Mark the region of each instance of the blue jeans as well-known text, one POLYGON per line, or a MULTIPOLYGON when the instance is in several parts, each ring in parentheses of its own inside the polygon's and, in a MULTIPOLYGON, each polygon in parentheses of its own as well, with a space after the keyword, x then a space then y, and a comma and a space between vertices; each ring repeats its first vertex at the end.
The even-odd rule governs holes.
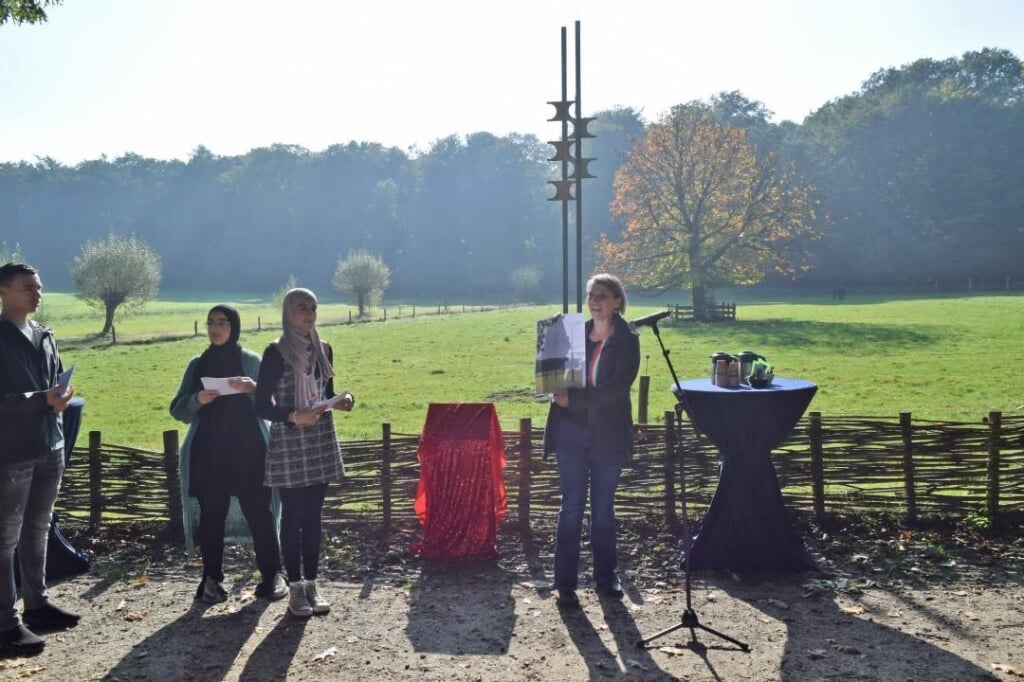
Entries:
POLYGON ((556 433, 556 447, 560 487, 562 498, 557 520, 554 566, 554 585, 556 589, 576 590, 578 581, 578 568, 583 517, 589 491, 591 513, 590 526, 590 540, 593 557, 593 578, 597 584, 609 585, 615 579, 617 526, 614 511, 614 497, 622 470, 620 465, 597 462, 586 445, 584 428, 563 420, 556 433))
POLYGON ((49 526, 64 467, 64 451, 61 447, 33 460, 0 466, 0 631, 16 627, 20 622, 15 605, 17 596, 15 581, 14 550, 18 548, 23 603, 26 609, 38 608, 47 602, 45 578, 46 556, 49 526))

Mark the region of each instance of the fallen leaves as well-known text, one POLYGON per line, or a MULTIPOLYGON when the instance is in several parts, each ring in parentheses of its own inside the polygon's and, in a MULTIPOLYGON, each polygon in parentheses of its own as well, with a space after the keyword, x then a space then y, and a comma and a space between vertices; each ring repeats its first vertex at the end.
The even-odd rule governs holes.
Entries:
POLYGON ((640 661, 632 658, 623 657, 624 662, 628 667, 643 671, 650 671, 650 669, 647 665, 640 661))
POLYGON ((835 650, 841 653, 853 655, 858 655, 862 653, 857 647, 850 645, 845 645, 836 644, 832 645, 835 650))
MULTIPOLYGON (((835 643, 828 639, 830 648, 840 653, 851 655, 861 655, 860 649, 855 646, 835 643)), ((813 660, 819 660, 828 657, 828 649, 822 648, 808 650, 806 653, 808 657, 813 660)))
POLYGON ((1013 666, 1009 664, 999 663, 992 663, 991 666, 994 671, 999 672, 1018 677, 1024 677, 1024 673, 1023 673, 1013 666))
POLYGON ((813 597, 834 593, 859 594, 864 591, 862 590, 878 586, 874 581, 866 579, 862 579, 858 581, 851 581, 850 579, 841 577, 833 579, 816 579, 807 581, 802 584, 803 594, 804 598, 813 597))
POLYGON ((115 610, 121 614, 122 619, 128 622, 136 622, 148 618, 149 613, 148 611, 136 612, 130 611, 127 606, 126 600, 122 599, 121 600, 115 610))
POLYGON ((27 668, 20 670, 16 673, 16 679, 27 679, 34 676, 38 673, 40 673, 46 670, 46 668, 41 666, 33 666, 35 667, 27 668))

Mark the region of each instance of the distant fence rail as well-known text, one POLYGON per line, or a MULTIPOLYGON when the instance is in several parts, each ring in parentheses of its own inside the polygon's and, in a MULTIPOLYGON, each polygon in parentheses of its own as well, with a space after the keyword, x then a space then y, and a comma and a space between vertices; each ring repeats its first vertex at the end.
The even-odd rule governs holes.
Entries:
MULTIPOLYGON (((704 320, 721 320, 736 321, 736 305, 733 301, 732 303, 719 303, 708 306, 704 320)), ((695 319, 694 314, 694 308, 692 305, 670 304, 668 307, 672 314, 672 319, 678 321, 692 321, 695 319)))
MULTIPOLYGON (((318 327, 383 322, 392 319, 402 319, 431 316, 461 314, 509 309, 521 307, 528 304, 518 303, 485 305, 481 304, 451 304, 443 303, 430 305, 396 304, 373 308, 369 314, 361 316, 351 310, 341 316, 332 316, 324 314, 318 318, 318 327)), ((149 343, 155 341, 170 341, 199 336, 205 333, 204 321, 197 319, 193 321, 193 329, 187 332, 183 330, 145 334, 118 333, 116 326, 111 327, 111 342, 126 344, 149 343)), ((261 315, 256 315, 256 325, 243 326, 242 332, 256 332, 281 328, 278 320, 264 322, 261 315)), ((65 340, 61 347, 73 346, 86 342, 91 343, 95 341, 95 336, 82 339, 65 340)))
MULTIPOLYGON (((905 412, 897 418, 844 416, 828 417, 812 411, 771 455, 788 508, 816 515, 887 511, 912 517, 982 515, 996 521, 1002 513, 1024 511, 1024 417, 993 412, 977 422, 915 421, 905 412)), ((90 527, 136 521, 166 521, 175 536, 181 534, 177 431, 166 431, 163 453, 101 443, 101 433, 92 431, 88 447, 75 448, 57 505, 63 518, 89 522, 90 527)), ((618 515, 624 519, 658 515, 676 527, 680 472, 685 474, 688 509, 699 517, 709 505, 718 481, 719 453, 706 438, 698 438, 688 424, 677 425, 668 411, 662 424, 638 424, 636 454, 633 465, 624 472, 616 502, 618 515)), ((347 479, 331 487, 324 511, 325 524, 367 522, 388 528, 416 523, 412 505, 419 476, 417 434, 392 434, 389 425, 382 425, 382 439, 343 442, 347 479)), ((509 501, 508 520, 523 525, 536 516, 554 517, 560 499, 555 462, 542 459, 542 430, 523 418, 517 431, 504 432, 507 462, 505 478, 509 501)))

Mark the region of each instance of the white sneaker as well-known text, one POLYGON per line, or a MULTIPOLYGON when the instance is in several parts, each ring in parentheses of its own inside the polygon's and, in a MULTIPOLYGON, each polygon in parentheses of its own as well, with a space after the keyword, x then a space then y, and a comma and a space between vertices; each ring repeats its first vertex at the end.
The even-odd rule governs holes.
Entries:
POLYGON ((313 615, 313 610, 307 598, 303 581, 295 581, 289 585, 289 595, 288 610, 293 616, 300 617, 308 617, 313 615))
POLYGON ((315 579, 304 581, 305 595, 313 613, 318 614, 324 614, 330 612, 330 603, 319 595, 315 579))

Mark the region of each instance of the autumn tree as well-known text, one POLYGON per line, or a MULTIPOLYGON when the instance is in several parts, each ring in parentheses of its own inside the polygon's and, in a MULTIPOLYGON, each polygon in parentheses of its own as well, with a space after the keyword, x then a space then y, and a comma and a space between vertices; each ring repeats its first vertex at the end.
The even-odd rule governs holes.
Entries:
POLYGON ((118 308, 128 310, 140 307, 156 296, 161 276, 161 265, 159 256, 146 242, 134 235, 124 236, 111 233, 104 239, 87 241, 82 247, 80 255, 76 256, 71 268, 71 277, 75 287, 77 296, 93 306, 105 310, 104 325, 100 335, 106 335, 112 329, 115 312, 118 308))
POLYGON ((338 261, 333 281, 335 287, 339 292, 354 296, 358 306, 359 317, 364 316, 366 308, 380 301, 390 281, 390 270, 383 260, 365 250, 350 251, 345 258, 338 261))
POLYGON ((603 236, 597 246, 601 268, 620 273, 635 286, 665 290, 678 287, 690 287, 696 317, 706 318, 709 290, 715 286, 755 284, 771 270, 791 274, 805 267, 807 242, 814 237, 811 189, 777 164, 773 153, 756 153, 744 129, 721 122, 706 104, 694 102, 677 106, 649 127, 617 174, 611 212, 627 224, 620 241, 603 236))

